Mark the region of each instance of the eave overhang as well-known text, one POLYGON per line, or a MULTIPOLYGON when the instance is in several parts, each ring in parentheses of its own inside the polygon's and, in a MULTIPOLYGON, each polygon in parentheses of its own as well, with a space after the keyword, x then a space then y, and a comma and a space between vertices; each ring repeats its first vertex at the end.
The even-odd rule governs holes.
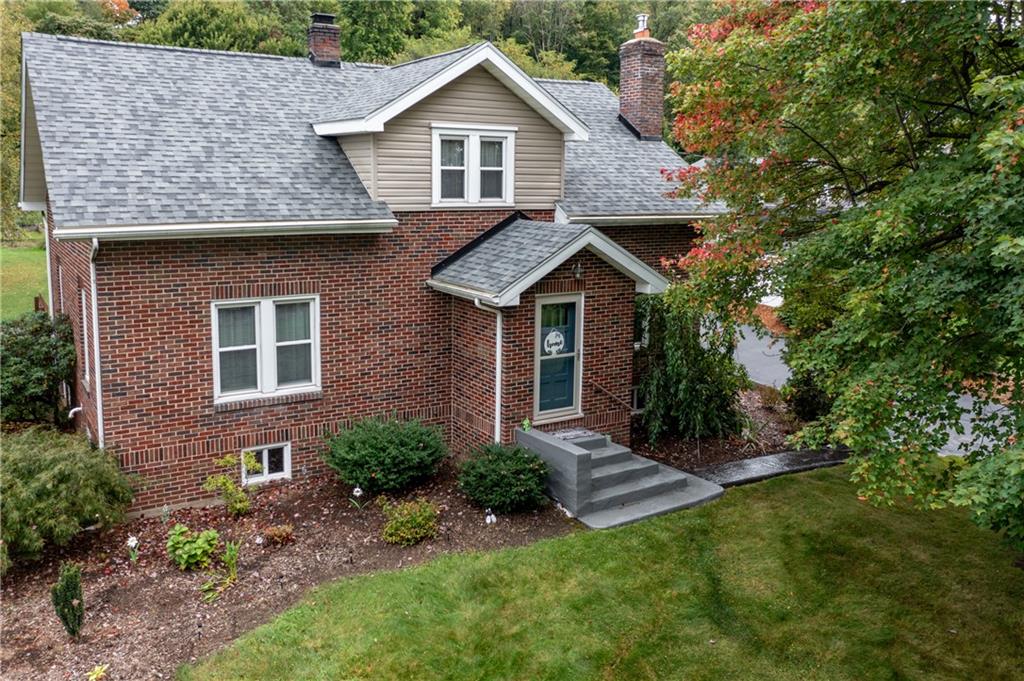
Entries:
POLYGON ((264 221, 242 222, 117 225, 111 226, 105 225, 77 227, 60 227, 54 230, 54 237, 63 241, 77 241, 99 239, 106 241, 127 241, 190 238, 216 238, 262 236, 318 235, 341 234, 367 234, 390 233, 397 224, 397 220, 393 218, 375 219, 288 221, 264 221))

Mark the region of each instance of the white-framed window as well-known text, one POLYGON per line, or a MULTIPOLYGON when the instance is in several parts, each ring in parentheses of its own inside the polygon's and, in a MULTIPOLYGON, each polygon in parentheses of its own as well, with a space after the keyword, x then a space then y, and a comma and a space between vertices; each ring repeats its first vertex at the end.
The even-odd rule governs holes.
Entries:
POLYGON ((274 298, 219 301, 212 302, 212 335, 215 402, 225 402, 320 390, 319 297, 306 295, 274 298))
POLYGON ((291 454, 290 443, 280 443, 245 451, 252 451, 256 460, 260 465, 262 470, 258 473, 249 473, 242 464, 242 478, 243 484, 248 485, 258 484, 274 480, 291 478, 291 454))
POLYGON ((83 354, 82 375, 83 383, 87 389, 90 381, 91 365, 91 355, 89 341, 89 318, 86 293, 85 288, 80 288, 80 306, 82 341, 81 345, 83 354))
POLYGON ((582 414, 581 402, 583 362, 583 316, 584 300, 582 294, 537 296, 536 304, 534 417, 538 421, 577 417, 582 414))
POLYGON ((435 207, 480 205, 509 206, 514 205, 514 160, 515 128, 488 126, 469 126, 455 127, 448 124, 432 124, 432 203, 435 207))

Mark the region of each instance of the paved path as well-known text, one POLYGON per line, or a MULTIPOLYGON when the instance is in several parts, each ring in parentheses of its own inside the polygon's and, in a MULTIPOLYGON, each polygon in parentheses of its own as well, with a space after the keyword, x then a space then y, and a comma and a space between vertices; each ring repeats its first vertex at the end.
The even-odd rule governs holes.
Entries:
POLYGON ((841 464, 847 457, 847 452, 842 450, 826 449, 824 450, 801 450, 785 452, 743 460, 713 465, 693 471, 694 475, 723 487, 727 487, 751 483, 778 476, 841 464))

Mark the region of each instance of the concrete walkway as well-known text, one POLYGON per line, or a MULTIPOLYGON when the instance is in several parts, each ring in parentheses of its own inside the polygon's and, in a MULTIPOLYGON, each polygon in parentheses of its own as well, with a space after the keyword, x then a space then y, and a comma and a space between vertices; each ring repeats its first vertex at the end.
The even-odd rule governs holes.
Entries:
POLYGON ((693 471, 694 475, 724 487, 736 486, 755 482, 783 475, 842 464, 849 454, 844 450, 826 449, 823 450, 801 450, 785 452, 748 459, 723 463, 706 467, 693 471))

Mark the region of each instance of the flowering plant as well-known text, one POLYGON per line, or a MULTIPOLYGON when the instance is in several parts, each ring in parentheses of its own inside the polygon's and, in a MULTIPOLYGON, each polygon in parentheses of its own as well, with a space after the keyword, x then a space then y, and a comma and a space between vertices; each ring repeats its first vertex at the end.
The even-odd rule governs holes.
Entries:
POLYGON ((129 558, 132 563, 138 562, 139 554, 138 548, 140 543, 138 539, 135 535, 130 535, 126 542, 129 558))

